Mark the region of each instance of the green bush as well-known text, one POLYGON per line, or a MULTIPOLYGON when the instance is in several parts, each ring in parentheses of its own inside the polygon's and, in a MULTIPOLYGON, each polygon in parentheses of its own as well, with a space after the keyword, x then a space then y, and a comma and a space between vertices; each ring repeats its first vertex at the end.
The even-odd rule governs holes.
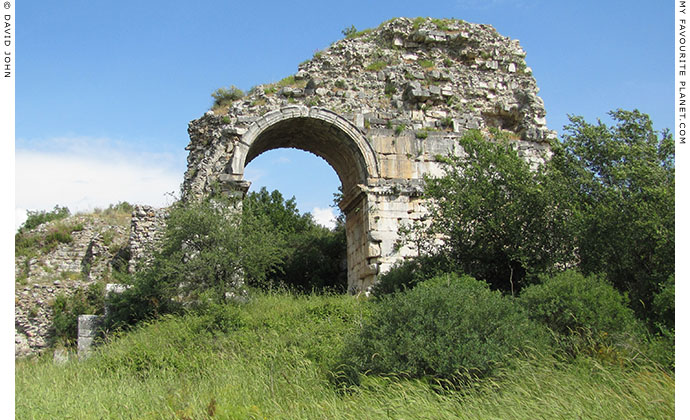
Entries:
POLYGON ((543 279, 543 283, 529 286, 523 289, 517 301, 526 309, 530 318, 544 324, 556 333, 564 337, 582 337, 586 335, 588 339, 593 339, 596 344, 611 344, 612 340, 625 334, 639 332, 639 326, 633 312, 627 305, 626 298, 601 276, 591 275, 586 277, 579 272, 567 271, 549 278, 543 279))
POLYGON ((20 256, 31 256, 37 253, 47 253, 53 250, 60 244, 67 244, 73 241, 72 233, 83 230, 84 226, 81 224, 67 224, 60 222, 47 229, 46 233, 42 234, 34 232, 21 231, 15 234, 15 255, 20 256))
POLYGON ((652 310, 656 323, 655 327, 659 330, 675 330, 675 279, 674 275, 670 275, 659 287, 659 292, 654 295, 652 301, 652 310))
POLYGON ((227 88, 219 88, 210 95, 214 98, 214 107, 218 107, 230 105, 231 103, 244 97, 244 92, 238 88, 234 86, 227 88))
POLYGON ((59 207, 57 204, 52 211, 27 211, 27 220, 20 226, 19 232, 24 232, 35 228, 42 224, 50 221, 64 219, 70 215, 70 210, 66 207, 59 207))
POLYGON ((385 297, 372 308, 371 316, 364 320, 361 330, 345 350, 341 365, 334 370, 344 373, 343 381, 357 383, 360 373, 390 374, 416 378, 427 377, 459 385, 476 378, 490 376, 498 366, 507 364, 518 351, 545 344, 545 336, 539 326, 531 322, 522 310, 513 300, 496 291, 491 291, 486 283, 467 276, 460 277, 455 274, 445 274, 421 283, 411 290, 385 297))
POLYGON ((167 218, 165 232, 159 249, 154 252, 152 262, 136 271, 131 283, 131 288, 119 295, 111 296, 112 312, 106 324, 112 328, 130 325, 168 313, 180 313, 185 306, 193 305, 204 299, 210 299, 217 303, 225 302, 229 296, 241 292, 242 280, 250 284, 262 284, 276 268, 285 255, 283 238, 270 236, 271 221, 264 215, 240 211, 236 202, 220 197, 214 197, 198 202, 180 202, 171 208, 167 218))
POLYGON ((94 283, 85 288, 79 288, 71 295, 60 294, 56 296, 55 300, 52 305, 53 315, 52 324, 54 331, 52 338, 53 342, 60 342, 67 345, 75 345, 77 340, 78 320, 79 315, 89 314, 90 315, 99 315, 103 313, 104 309, 104 285, 101 283, 94 283))
POLYGON ((670 330, 662 328, 660 332, 655 335, 649 337, 644 345, 643 350, 646 356, 651 360, 661 366, 671 371, 675 371, 675 329, 670 330))
POLYGON ((396 263, 389 271, 378 277, 377 282, 372 288, 372 292, 375 297, 382 297, 388 294, 394 293, 411 289, 417 284, 448 271, 447 266, 441 256, 422 256, 396 263))

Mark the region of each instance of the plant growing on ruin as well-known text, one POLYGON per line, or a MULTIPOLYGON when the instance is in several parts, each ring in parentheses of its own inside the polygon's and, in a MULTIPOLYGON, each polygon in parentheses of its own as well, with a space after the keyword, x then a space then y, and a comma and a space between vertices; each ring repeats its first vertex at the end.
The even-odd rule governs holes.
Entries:
POLYGON ((55 220, 63 219, 69 216, 70 212, 68 208, 63 206, 63 207, 56 205, 52 211, 33 211, 31 210, 27 211, 27 220, 19 227, 19 232, 24 232, 35 228, 42 224, 55 220))
POLYGON ((353 25, 349 26, 351 27, 347 27, 340 32, 347 38, 349 38, 353 36, 358 32, 355 26, 353 25))
POLYGON ((378 60, 380 61, 375 61, 365 67, 365 70, 370 71, 378 71, 383 69, 388 66, 387 62, 386 62, 382 60, 378 60))
POLYGON ((230 105, 231 103, 244 97, 244 92, 238 88, 234 86, 227 88, 220 88, 213 92, 211 95, 214 99, 213 107, 221 107, 230 105))
POLYGON ((430 69, 434 67, 434 62, 431 60, 420 60, 419 63, 420 66, 425 69, 430 69))
POLYGON ((453 126, 453 118, 450 116, 449 116, 442 118, 440 121, 441 126, 445 128, 452 128, 453 126))
POLYGON ((384 94, 390 98, 396 91, 396 89, 395 84, 391 83, 392 82, 387 82, 384 88, 384 94))

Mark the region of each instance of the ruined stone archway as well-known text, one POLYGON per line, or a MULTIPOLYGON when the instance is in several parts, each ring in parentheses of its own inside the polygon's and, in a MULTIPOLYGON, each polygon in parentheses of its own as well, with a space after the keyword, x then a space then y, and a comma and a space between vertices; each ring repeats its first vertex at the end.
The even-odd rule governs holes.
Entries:
POLYGON ((378 267, 375 261, 367 260, 371 255, 362 255, 367 251, 368 237, 368 220, 365 191, 371 182, 379 177, 378 165, 374 151, 362 132, 350 122, 338 115, 325 109, 290 106, 270 113, 257 120, 240 139, 225 170, 231 177, 230 183, 248 189, 249 183, 243 180, 244 168, 256 157, 267 151, 280 148, 295 148, 312 153, 324 159, 335 171, 341 181, 343 196, 340 205, 346 217, 347 255, 348 267, 348 289, 355 290, 365 283, 367 278, 378 273, 378 267))
POLYGON ((540 163, 549 152, 549 142, 555 135, 546 125, 544 103, 537 95, 538 89, 519 42, 502 36, 489 26, 454 20, 395 18, 374 29, 337 42, 300 65, 297 73, 277 83, 257 86, 244 97, 216 107, 189 125, 188 166, 183 185, 183 197, 197 197, 216 192, 246 192, 250 184, 243 178, 245 165, 265 151, 285 147, 302 149, 322 157, 334 168, 342 183, 344 196, 340 206, 345 214, 348 243, 348 285, 351 292, 365 290, 395 263, 418 252, 411 247, 397 247, 399 227, 424 219, 423 176, 438 176, 444 171, 436 156, 462 153, 456 140, 468 129, 507 131, 520 155, 532 163, 540 163))

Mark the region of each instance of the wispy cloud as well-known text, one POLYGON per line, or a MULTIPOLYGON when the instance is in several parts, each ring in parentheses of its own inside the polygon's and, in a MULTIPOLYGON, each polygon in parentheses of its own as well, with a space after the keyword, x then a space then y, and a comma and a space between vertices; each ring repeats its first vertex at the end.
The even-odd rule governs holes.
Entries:
POLYGON ((26 210, 49 210, 56 205, 67 206, 72 212, 87 211, 122 201, 160 206, 166 206, 172 202, 171 193, 178 193, 183 177, 184 166, 179 164, 185 158, 171 154, 136 151, 131 147, 104 139, 62 138, 39 143, 30 142, 22 147, 18 145, 15 154, 15 225, 23 222, 26 210))

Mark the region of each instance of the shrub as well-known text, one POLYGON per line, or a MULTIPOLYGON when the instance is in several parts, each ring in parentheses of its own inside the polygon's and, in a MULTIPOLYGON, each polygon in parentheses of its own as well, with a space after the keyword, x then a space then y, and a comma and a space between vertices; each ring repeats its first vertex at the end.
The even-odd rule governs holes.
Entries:
POLYGON ((394 85, 392 82, 388 82, 385 84, 384 93, 385 95, 391 97, 396 91, 395 83, 394 85))
POLYGON ((50 221, 63 219, 69 216, 71 211, 66 207, 59 207, 57 204, 52 211, 27 211, 27 220, 23 223, 19 229, 19 232, 24 232, 35 228, 42 224, 50 221))
POLYGON ((491 375, 498 366, 506 364, 517 350, 524 350, 532 346, 540 347, 544 338, 540 328, 530 321, 527 316, 511 298, 502 296, 500 292, 490 290, 486 283, 467 276, 445 274, 419 284, 412 290, 387 296, 374 306, 370 317, 365 319, 360 332, 345 349, 342 366, 347 380, 357 382, 359 373, 396 374, 416 378, 429 377, 458 385, 467 380, 491 375))
POLYGON ((52 324, 54 331, 52 339, 55 342, 61 342, 68 345, 72 345, 76 344, 77 337, 78 319, 79 315, 90 314, 98 315, 103 313, 104 307, 104 285, 101 283, 92 283, 87 289, 82 288, 78 289, 71 295, 60 294, 56 296, 55 300, 52 305, 53 315, 52 324))
POLYGON ((351 27, 347 27, 340 32, 347 38, 349 38, 353 36, 358 32, 355 26, 353 25, 349 26, 351 27))
POLYGON ((655 327, 659 330, 670 329, 675 329, 675 279, 674 275, 670 275, 660 286, 659 292, 654 295, 652 301, 652 310, 656 323, 655 327))
POLYGON ((18 232, 15 236, 15 255, 20 256, 31 256, 37 253, 47 253, 53 250, 60 244, 72 243, 73 238, 71 233, 83 230, 84 226, 81 224, 67 224, 60 222, 49 228, 45 234, 34 233, 23 231, 18 232))
POLYGON ((375 61, 365 67, 365 70, 370 71, 377 71, 381 70, 386 67, 387 67, 388 64, 384 61, 375 61))
POLYGON ((611 343, 611 339, 622 334, 634 332, 638 327, 633 312, 626 304, 626 298, 601 276, 591 275, 586 277, 576 271, 567 271, 545 279, 542 284, 536 284, 524 288, 518 300, 528 313, 530 318, 544 324, 561 336, 581 337, 590 334, 595 343, 602 344, 611 343))
POLYGON ((372 287, 372 292, 375 297, 382 297, 388 294, 399 292, 411 289, 419 283, 446 272, 447 265, 440 256, 422 256, 396 263, 388 272, 378 277, 377 283, 372 287))
POLYGON ((214 99, 213 107, 220 107, 230 105, 231 103, 244 97, 244 92, 238 88, 233 85, 229 88, 220 88, 215 91, 211 95, 214 99))
POLYGON ((154 254, 150 264, 136 272, 132 281, 132 287, 121 294, 112 296, 112 314, 107 324, 112 327, 128 325, 169 313, 178 313, 185 307, 206 299, 221 303, 234 293, 240 291, 243 281, 252 284, 262 284, 270 273, 275 270, 285 254, 283 238, 270 235, 271 220, 266 216, 246 211, 242 213, 233 201, 218 196, 200 202, 178 203, 170 210, 160 248, 154 254))

